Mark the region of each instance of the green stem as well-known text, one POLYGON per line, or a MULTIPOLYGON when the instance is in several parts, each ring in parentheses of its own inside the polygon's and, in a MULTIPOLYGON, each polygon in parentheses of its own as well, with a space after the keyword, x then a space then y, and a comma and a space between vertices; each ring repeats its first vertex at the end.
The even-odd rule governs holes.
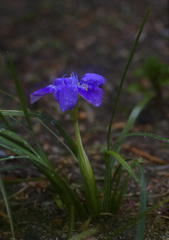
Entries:
POLYGON ((86 201, 87 206, 89 211, 89 215, 91 216, 95 216, 99 214, 100 213, 100 209, 98 195, 96 187, 96 184, 92 168, 88 158, 83 148, 83 147, 80 134, 78 125, 78 121, 77 120, 73 122, 74 124, 75 133, 77 141, 78 149, 78 162, 80 169, 83 183, 86 201))

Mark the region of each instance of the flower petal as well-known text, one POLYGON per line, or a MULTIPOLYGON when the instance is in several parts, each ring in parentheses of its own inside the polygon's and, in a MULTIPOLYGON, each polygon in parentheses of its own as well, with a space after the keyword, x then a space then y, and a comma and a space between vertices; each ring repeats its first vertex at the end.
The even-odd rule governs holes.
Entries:
POLYGON ((47 87, 40 89, 34 92, 30 95, 30 103, 32 104, 38 100, 43 96, 51 93, 55 91, 56 87, 52 85, 48 85, 47 87))
POLYGON ((81 78, 80 83, 80 85, 85 84, 89 84, 95 86, 100 86, 105 84, 106 80, 105 78, 100 75, 92 73, 87 73, 81 78))
POLYGON ((98 107, 101 105, 102 101, 103 91, 99 87, 91 86, 89 84, 88 88, 85 86, 79 86, 78 89, 79 94, 90 103, 95 106, 98 107))
POLYGON ((53 84, 55 86, 64 85, 64 78, 59 78, 55 79, 55 80, 53 84))
POLYGON ((75 107, 77 101, 78 93, 78 87, 75 85, 62 85, 58 86, 54 94, 54 96, 58 102, 60 106, 60 108, 62 112, 66 110, 68 111, 74 107, 75 107))

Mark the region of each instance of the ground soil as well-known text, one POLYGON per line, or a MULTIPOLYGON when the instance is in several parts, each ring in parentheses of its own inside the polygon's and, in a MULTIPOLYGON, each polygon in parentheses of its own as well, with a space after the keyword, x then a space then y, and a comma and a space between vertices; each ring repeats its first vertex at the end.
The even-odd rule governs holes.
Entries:
MULTIPOLYGON (((149 6, 151 6, 151 12, 142 34, 133 59, 127 74, 125 80, 113 126, 112 144, 119 135, 129 114, 133 108, 142 98, 144 94, 136 92, 132 93, 128 91, 128 86, 136 81, 141 84, 149 85, 148 80, 134 77, 133 71, 138 68, 145 59, 150 56, 157 56, 162 62, 169 64, 169 8, 167 0, 157 1, 116 1, 102 0, 62 1, 5 0, 0 2, 0 69, 1 89, 12 95, 17 96, 15 87, 8 64, 7 51, 11 54, 23 91, 29 109, 42 112, 50 115, 60 122, 74 138, 74 133, 70 119, 65 113, 61 113, 55 99, 50 95, 44 97, 32 106, 29 102, 30 93, 52 82, 56 78, 75 71, 81 77, 88 72, 93 72, 103 75, 107 81, 104 87, 103 103, 100 108, 95 108, 81 99, 79 110, 79 120, 84 146, 90 158, 96 177, 100 179, 98 183, 99 187, 103 186, 104 165, 103 152, 106 145, 106 132, 120 80, 138 29, 149 6)), ((56 194, 47 181, 42 180, 16 183, 21 179, 42 177, 38 171, 25 160, 11 160, 7 162, 1 162, 1 167, 14 165, 22 167, 17 169, 3 171, 2 175, 8 195, 14 222, 16 240, 66 239, 69 226, 69 215, 58 208, 54 200, 56 194)), ((141 157, 144 161, 142 165, 147 180, 148 202, 148 207, 152 206, 165 198, 169 196, 169 150, 168 145, 148 138, 133 137, 126 140, 122 146, 121 153, 127 158, 136 158, 141 157)), ((124 202, 116 216, 103 216, 98 222, 95 218, 89 225, 89 230, 96 226, 98 231, 80 239, 105 239, 118 228, 138 214, 139 190, 136 184, 131 179, 124 202)), ((167 85, 162 91, 162 100, 153 99, 146 107, 137 120, 131 131, 136 132, 149 132, 169 138, 169 116, 168 112, 169 88, 167 85)), ((80 175, 76 163, 63 147, 38 123, 34 121, 34 130, 44 150, 60 174, 68 177, 74 182, 80 181, 80 175)), ((147 216, 145 235, 144 239, 148 240, 161 239, 169 239, 169 205, 165 204, 147 216)), ((4 204, 0 199, 0 239, 12 239, 8 220, 5 216, 6 210, 4 204)), ((136 225, 133 225, 112 239, 135 240, 136 225)), ((15 101, 11 100, 7 95, 1 94, 0 103, 1 109, 14 109, 18 107, 15 101)), ((83 225, 83 221, 77 220, 74 227, 73 234, 80 233, 83 225)), ((31 140, 29 136, 21 127, 16 127, 16 131, 27 140, 31 140)), ((13 154, 4 149, 0 149, 1 158, 13 154)))

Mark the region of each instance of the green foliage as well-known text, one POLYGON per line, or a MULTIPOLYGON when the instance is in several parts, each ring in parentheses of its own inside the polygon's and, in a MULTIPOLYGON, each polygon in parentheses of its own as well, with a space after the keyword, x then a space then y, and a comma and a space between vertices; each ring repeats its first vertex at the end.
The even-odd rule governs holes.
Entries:
MULTIPOLYGON (((140 177, 140 188, 141 192, 140 197, 139 214, 140 215, 144 214, 144 212, 146 212, 147 197, 146 182, 146 181, 143 170, 139 163, 137 163, 138 169, 139 169, 140 177)), ((144 216, 138 220, 137 227, 136 240, 139 240, 144 239, 144 235, 145 221, 145 216, 144 216)))
POLYGON ((0 187, 3 197, 7 211, 10 222, 11 232, 12 232, 13 240, 17 239, 15 238, 14 229, 13 221, 11 212, 9 204, 8 199, 4 185, 0 174, 0 187))
POLYGON ((161 90, 162 92, 162 87, 168 85, 169 83, 169 66, 162 62, 156 57, 150 56, 152 57, 148 57, 139 68, 134 71, 134 76, 135 76, 142 79, 144 78, 148 80, 149 81, 148 86, 143 85, 145 84, 136 83, 132 84, 127 88, 131 91, 139 91, 145 93, 145 92, 149 92, 155 94, 156 96, 161 98, 162 97, 161 90))
MULTIPOLYGON (((150 12, 151 8, 149 8, 143 20, 135 40, 127 62, 122 75, 119 87, 117 94, 112 112, 111 118, 109 124, 107 135, 107 151, 111 150, 110 149, 110 142, 112 126, 114 119, 115 114, 116 112, 119 99, 123 84, 125 77, 132 59, 137 45, 139 41, 140 36, 142 32, 147 19, 150 12)), ((105 168, 106 166, 105 172, 104 191, 102 205, 102 210, 105 211, 110 211, 111 201, 111 195, 112 183, 112 179, 111 181, 112 175, 113 167, 115 163, 115 159, 113 156, 110 161, 110 156, 106 152, 105 157, 105 168)), ((132 122, 133 124, 135 120, 138 115, 137 113, 135 116, 136 117, 129 118, 132 119, 132 120, 128 122, 127 126, 124 131, 126 132, 130 130, 131 124, 132 122)), ((142 108, 141 106, 140 110, 140 112, 142 108)), ((115 151, 119 152, 116 150, 115 150, 115 151)))

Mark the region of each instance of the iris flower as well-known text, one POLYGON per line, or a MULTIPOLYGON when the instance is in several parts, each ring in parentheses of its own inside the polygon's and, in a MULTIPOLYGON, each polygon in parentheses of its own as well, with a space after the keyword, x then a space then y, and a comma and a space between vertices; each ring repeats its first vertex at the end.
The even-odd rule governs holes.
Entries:
POLYGON ((99 107, 101 105, 103 92, 101 88, 99 88, 100 86, 105 84, 106 81, 105 78, 100 75, 93 73, 86 73, 81 79, 79 83, 78 78, 78 76, 73 73, 69 76, 71 77, 64 77, 55 79, 54 83, 47 86, 34 92, 30 95, 30 102, 31 104, 35 102, 40 99, 43 95, 54 93, 55 98, 59 104, 62 112, 66 110, 68 111, 75 107, 76 103, 77 103, 78 95, 79 94, 91 104, 95 106, 95 107, 99 107))

